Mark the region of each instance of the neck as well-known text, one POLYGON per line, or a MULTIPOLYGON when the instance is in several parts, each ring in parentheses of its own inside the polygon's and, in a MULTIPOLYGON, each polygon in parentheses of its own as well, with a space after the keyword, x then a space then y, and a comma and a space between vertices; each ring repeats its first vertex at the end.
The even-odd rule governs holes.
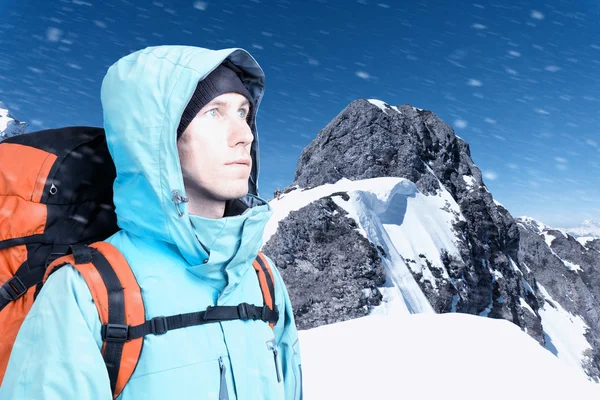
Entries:
POLYGON ((223 217, 225 212, 225 201, 221 200, 207 198, 203 196, 199 196, 194 193, 188 193, 189 202, 188 203, 188 210, 190 214, 191 214, 210 219, 219 219, 223 217))

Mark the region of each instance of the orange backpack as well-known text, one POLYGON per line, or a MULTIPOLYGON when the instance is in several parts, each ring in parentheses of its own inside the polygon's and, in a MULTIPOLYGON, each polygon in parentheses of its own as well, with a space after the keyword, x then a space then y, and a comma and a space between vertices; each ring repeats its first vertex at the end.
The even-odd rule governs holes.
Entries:
POLYGON ((130 267, 123 255, 113 245, 100 241, 118 231, 112 198, 112 187, 116 174, 106 143, 103 128, 73 127, 36 132, 13 137, 0 142, 0 381, 1 385, 16 336, 39 291, 50 275, 64 265, 70 264, 81 273, 94 299, 102 325, 103 345, 101 351, 107 367, 114 399, 119 395, 135 370, 143 344, 143 337, 149 334, 164 334, 170 330, 209 323, 239 319, 263 320, 273 328, 279 316, 275 303, 275 290, 272 269, 263 254, 258 254, 253 266, 257 273, 264 301, 261 307, 245 303, 234 306, 215 306, 203 311, 164 317, 158 316, 147 320, 140 288, 130 267))

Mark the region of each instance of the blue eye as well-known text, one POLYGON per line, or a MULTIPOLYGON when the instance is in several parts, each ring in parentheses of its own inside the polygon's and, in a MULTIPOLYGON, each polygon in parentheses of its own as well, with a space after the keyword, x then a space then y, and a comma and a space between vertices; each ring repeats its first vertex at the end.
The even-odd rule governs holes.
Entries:
POLYGON ((247 111, 244 109, 240 109, 239 111, 238 109, 239 116, 240 114, 240 118, 245 118, 247 115, 247 111))
POLYGON ((217 111, 216 109, 212 109, 208 111, 208 113, 209 115, 214 117, 215 116, 217 115, 217 111))

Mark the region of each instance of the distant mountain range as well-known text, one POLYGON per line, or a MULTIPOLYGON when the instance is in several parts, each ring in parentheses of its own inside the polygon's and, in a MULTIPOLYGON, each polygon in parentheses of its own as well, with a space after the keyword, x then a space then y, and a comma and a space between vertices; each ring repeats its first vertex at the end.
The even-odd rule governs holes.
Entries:
POLYGON ((567 233, 577 238, 583 237, 600 238, 600 223, 592 220, 585 220, 581 226, 576 228, 572 228, 564 230, 567 233))

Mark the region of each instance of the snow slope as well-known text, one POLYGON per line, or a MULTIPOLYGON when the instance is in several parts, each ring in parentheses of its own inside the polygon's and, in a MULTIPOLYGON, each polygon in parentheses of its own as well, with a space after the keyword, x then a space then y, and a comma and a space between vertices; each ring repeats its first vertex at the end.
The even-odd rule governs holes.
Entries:
MULTIPOLYGON (((563 362, 579 371, 585 372, 582 366, 586 359, 581 355, 586 351, 591 350, 591 346, 585 336, 589 327, 579 315, 572 314, 564 309, 558 301, 554 300, 544 287, 538 283, 537 287, 545 300, 545 304, 539 311, 542 321, 544 334, 546 342, 546 348, 558 357, 563 362)), ((545 241, 553 255, 562 262, 566 269, 576 272, 584 271, 581 266, 563 259, 550 247, 556 238, 548 231, 558 232, 567 238, 567 234, 564 231, 552 228, 530 217, 522 217, 517 220, 518 224, 534 229, 545 241)), ((577 240, 583 244, 581 240, 577 240)))
POLYGON ((430 266, 440 269, 444 276, 448 276, 440 257, 440 250, 444 249, 454 255, 458 255, 451 223, 456 218, 463 219, 458 206, 448 192, 443 190, 436 196, 423 196, 411 181, 400 178, 375 178, 358 181, 342 179, 335 184, 328 184, 304 191, 296 190, 282 196, 280 200, 270 201, 274 214, 266 228, 264 238, 265 244, 276 230, 278 221, 286 217, 290 211, 297 210, 320 198, 339 192, 347 192, 350 198, 348 202, 338 197, 334 197, 334 201, 348 213, 359 225, 361 233, 374 244, 382 247, 387 255, 382 260, 386 271, 388 281, 385 288, 381 289, 385 302, 374 312, 387 314, 435 313, 410 271, 423 274, 423 279, 434 281, 430 266))
MULTIPOLYGON (((372 315, 387 316, 391 321, 383 324, 392 324, 413 314, 436 314, 414 278, 413 273, 420 273, 423 279, 435 284, 430 268, 440 269, 445 277, 449 276, 440 258, 442 250, 459 257, 452 222, 465 220, 451 194, 443 188, 434 196, 425 196, 419 192, 413 182, 405 179, 388 177, 354 181, 343 179, 334 184, 328 184, 306 190, 298 188, 270 202, 274 213, 265 230, 264 243, 276 232, 279 221, 283 219, 291 212, 299 209, 320 198, 340 192, 346 192, 350 198, 346 202, 340 195, 331 198, 357 222, 359 231, 376 246, 380 246, 386 251, 382 261, 386 271, 387 281, 385 287, 380 288, 384 301, 372 311, 372 315)), ((570 314, 554 301, 546 291, 540 288, 548 301, 540 313, 549 351, 545 350, 533 340, 528 344, 539 349, 552 358, 552 352, 566 365, 585 380, 587 376, 582 368, 583 352, 590 347, 584 336, 586 327, 581 318, 570 314)), ((435 327, 434 331, 445 332, 435 340, 447 341, 445 330, 435 327)), ((466 333, 470 328, 456 324, 453 329, 466 333)), ((492 340, 487 347, 496 353, 498 344, 492 340)), ((399 343, 391 340, 386 346, 394 349, 399 343)), ((540 231, 547 227, 537 223, 540 231)), ((327 332, 327 327, 317 328, 327 332)), ((553 240, 548 234, 547 241, 553 240)), ((573 264, 570 269, 578 269, 573 264)))
POLYGON ((574 371, 583 371, 582 366, 582 355, 584 351, 591 350, 591 346, 585 337, 588 327, 581 317, 572 314, 567 311, 556 301, 551 297, 544 287, 538 284, 538 288, 546 300, 544 306, 539 311, 542 320, 547 349, 554 354, 565 364, 573 368, 574 371))
POLYGON ((537 399, 541 400, 566 399, 600 399, 600 388, 558 361, 551 353, 545 350, 534 340, 510 322, 463 314, 443 314, 437 315, 419 314, 392 317, 370 316, 300 332, 300 339, 305 398, 310 400, 327 399, 446 399, 475 400, 537 399))

